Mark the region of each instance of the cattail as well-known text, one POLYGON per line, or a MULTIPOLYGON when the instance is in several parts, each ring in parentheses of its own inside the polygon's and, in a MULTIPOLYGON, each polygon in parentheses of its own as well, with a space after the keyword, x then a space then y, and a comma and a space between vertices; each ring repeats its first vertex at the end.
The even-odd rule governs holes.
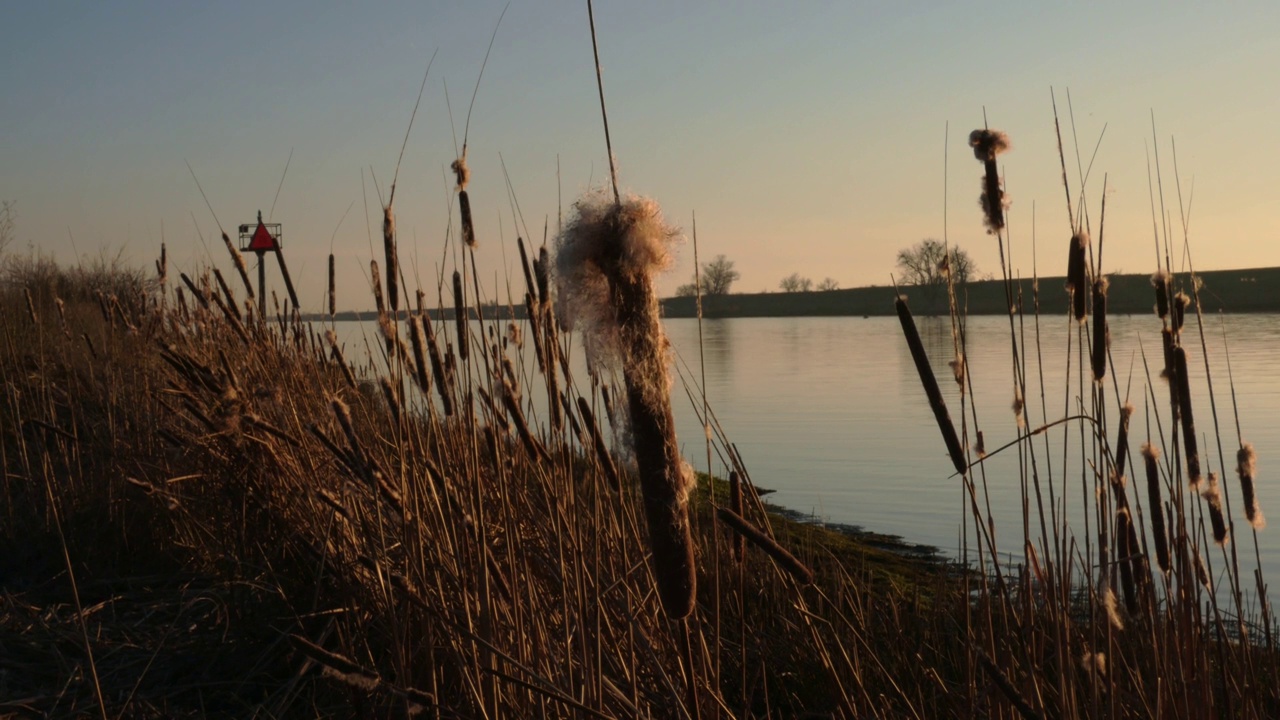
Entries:
POLYGON ((401 421, 401 406, 397 390, 385 376, 378 379, 386 402, 392 413, 393 419, 396 425, 399 426, 401 421))
POLYGON ((523 335, 520 327, 514 322, 508 322, 506 333, 505 340, 518 349, 523 348, 523 335))
POLYGON ((807 585, 813 582, 813 572, 791 553, 753 524, 727 508, 717 507, 716 512, 717 518, 741 536, 766 553, 781 568, 785 571, 800 585, 807 585))
POLYGON ((1148 506, 1152 527, 1153 538, 1159 567, 1166 575, 1170 570, 1170 558, 1164 519, 1164 506, 1161 499, 1159 471, 1157 462, 1160 451, 1148 443, 1144 443, 1141 450, 1144 460, 1148 494, 1148 506))
POLYGON ((966 473, 967 467, 963 449, 939 387, 912 316, 904 297, 899 296, 895 303, 900 322, 924 389, 956 471, 961 474, 966 473))
POLYGON ((473 249, 477 246, 469 198, 466 188, 469 181, 470 172, 466 162, 466 151, 465 146, 461 156, 450 165, 456 176, 461 223, 462 238, 466 245, 473 249))
POLYGON ((328 257, 328 301, 329 313, 332 320, 336 313, 336 287, 335 256, 331 252, 328 257))
POLYGON ((395 217, 391 203, 384 207, 383 233, 384 245, 384 254, 387 268, 386 272, 387 293, 392 313, 399 313, 398 259, 395 235, 395 217))
POLYGON ((976 440, 974 446, 974 453, 980 458, 985 458, 986 456, 984 431, 979 430, 976 434, 976 440))
POLYGON ((167 251, 165 243, 162 241, 160 257, 156 262, 157 280, 162 287, 165 283, 167 278, 167 251))
POLYGON ((1135 410, 1131 403, 1126 402, 1120 409, 1120 427, 1115 448, 1115 474, 1122 478, 1125 471, 1128 446, 1128 435, 1131 418, 1135 410))
POLYGON ((1025 413, 1025 402, 1020 389, 1015 389, 1014 399, 1011 403, 1011 409, 1015 416, 1016 423, 1019 428, 1025 428, 1026 424, 1025 413))
MULTIPOLYGON (((730 497, 730 508, 737 516, 744 516, 743 497, 741 478, 737 470, 732 470, 729 475, 730 497)), ((745 554, 745 538, 739 534, 735 534, 732 546, 732 556, 737 561, 741 561, 745 554)))
POLYGON ((1116 512, 1116 534, 1118 561, 1121 579, 1121 584, 1125 599, 1126 609, 1131 615, 1137 613, 1138 605, 1135 581, 1136 571, 1140 564, 1139 547, 1136 540, 1136 534, 1128 507, 1119 507, 1116 512))
POLYGON ((539 304, 545 309, 549 307, 551 302, 549 288, 550 260, 548 250, 544 244, 539 250, 539 258, 534 264, 535 274, 538 290, 539 304))
POLYGON ((965 390, 965 386, 964 381, 966 368, 965 363, 965 355, 961 352, 957 352, 956 355, 948 364, 952 370, 954 378, 961 393, 963 394, 965 390))
POLYGON ((1085 296, 1087 267, 1086 260, 1086 253, 1090 240, 1086 231, 1080 230, 1073 235, 1070 242, 1066 287, 1072 298, 1074 318, 1079 322, 1083 322, 1086 314, 1086 300, 1085 296))
MULTIPOLYGON (((185 273, 180 273, 180 277, 184 283, 196 299, 202 308, 209 309, 209 302, 206 296, 185 273)), ((106 317, 110 318, 110 313, 106 311, 105 306, 103 311, 106 317)))
POLYGON ((1005 227, 1004 211, 1007 206, 1007 200, 1000 186, 996 157, 1010 147, 1008 137, 1004 132, 988 129, 977 129, 970 133, 969 142, 977 160, 984 163, 985 168, 983 190, 980 200, 980 204, 984 212, 985 223, 991 233, 997 233, 1005 227))
POLYGON ((228 235, 223 231, 221 236, 237 270, 246 288, 248 298, 253 299, 255 295, 252 285, 250 281, 246 265, 242 255, 231 241, 228 235))
POLYGON ((1169 299, 1171 280, 1171 276, 1166 270, 1160 270, 1151 276, 1151 282, 1155 289, 1156 293, 1156 304, 1155 309, 1158 316, 1163 319, 1167 318, 1169 313, 1169 299))
POLYGON ((461 275, 456 269, 453 273, 453 287, 456 331, 458 344, 458 352, 460 359, 464 362, 468 360, 469 337, 468 332, 468 313, 463 292, 461 275))
POLYGON ((600 389, 602 401, 606 411, 606 415, 612 428, 617 426, 615 416, 614 405, 608 385, 602 384, 600 389))
POLYGON ((1215 542, 1221 546, 1228 542, 1228 535, 1223 513, 1218 474, 1212 470, 1208 475, 1206 485, 1201 494, 1202 498, 1207 502, 1215 542))
POLYGON ((1183 292, 1179 292, 1174 296, 1172 309, 1173 315, 1173 333, 1180 333, 1184 325, 1186 312, 1191 303, 1190 297, 1183 292))
MULTIPOLYGON (((618 361, 626 384, 632 445, 639 472, 653 558, 653 569, 663 607, 671 619, 687 617, 694 608, 696 582, 693 545, 687 505, 693 486, 692 471, 681 458, 669 396, 668 345, 661 325, 653 275, 671 264, 669 248, 679 233, 667 226, 655 201, 630 195, 618 203, 601 193, 593 193, 575 203, 575 216, 557 240, 557 276, 568 327, 579 322, 586 342, 597 347, 596 358, 618 361)), ((550 361, 547 375, 555 374, 550 361)))
POLYGON ((1188 473, 1189 486, 1193 489, 1198 488, 1202 480, 1200 461, 1189 386, 1188 364, 1185 349, 1179 346, 1174 349, 1175 375, 1178 386, 1178 401, 1188 473))
POLYGON ((525 294, 526 311, 530 325, 531 335, 533 339, 536 358, 540 372, 545 374, 547 370, 544 355, 538 308, 532 291, 525 294))
POLYGON ((1240 479, 1245 508, 1246 517, 1251 526, 1256 529, 1263 529, 1267 523, 1258 505, 1254 483, 1256 468, 1256 455, 1252 444, 1247 442, 1242 444, 1237 454, 1237 472, 1240 479))
POLYGON ((1104 276, 1095 280, 1093 284, 1093 341, 1091 351, 1092 368, 1095 381, 1101 383, 1105 376, 1107 364, 1107 353, 1109 342, 1109 330, 1106 317, 1107 309, 1107 294, 1109 282, 1104 276))
POLYGON ((520 256, 522 269, 526 283, 526 289, 528 293, 533 293, 537 292, 523 238, 517 237, 517 243, 520 256))
POLYGON ((29 287, 24 287, 25 296, 30 319, 33 325, 39 325, 39 317, 35 307, 35 305, 31 291, 29 287))
POLYGON ((386 315, 387 309, 383 292, 379 267, 375 259, 370 261, 372 290, 374 294, 377 312, 380 318, 386 315))
POLYGON ((409 320, 410 330, 410 336, 417 381, 424 396, 430 393, 430 379, 428 374, 422 325, 422 318, 418 316, 411 316, 409 320))

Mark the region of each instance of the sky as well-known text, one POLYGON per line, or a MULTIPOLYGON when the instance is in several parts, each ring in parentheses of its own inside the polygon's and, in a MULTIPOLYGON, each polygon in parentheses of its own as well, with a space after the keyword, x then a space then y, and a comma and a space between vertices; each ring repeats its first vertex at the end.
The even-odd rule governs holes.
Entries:
MULTIPOLYGON (((969 252, 982 273, 1001 274, 997 240, 984 232, 978 206, 982 168, 967 145, 968 132, 985 124, 1008 132, 1013 148, 999 158, 1011 204, 1006 251, 1015 274, 1062 275, 1070 228, 1054 129, 1054 97, 1061 123, 1073 209, 1079 211, 1081 186, 1095 239, 1106 185, 1104 271, 1149 272, 1156 267, 1156 216, 1168 220, 1181 268, 1184 231, 1197 270, 1280 265, 1280 142, 1276 138, 1280 104, 1280 4, 937 2, 600 2, 594 8, 610 127, 622 190, 652 196, 687 239, 659 288, 665 295, 692 278, 694 214, 700 258, 725 254, 742 274, 736 291, 773 291, 792 272, 847 287, 889 284, 898 249, 941 236, 969 252)), ((457 202, 448 168, 466 132, 481 284, 488 297, 523 296, 516 237, 552 245, 561 213, 609 175, 585 2, 510 2, 477 91, 477 76, 505 0, 356 3, 286 2, 49 2, 11 4, 1 25, 0 199, 14 203, 18 236, 9 251, 46 253, 68 263, 106 255, 149 268, 165 241, 172 268, 192 272, 209 263, 232 270, 217 233, 255 220, 258 211, 283 226, 284 250, 305 310, 322 309, 328 253, 337 255, 339 307, 369 309, 369 260, 381 260, 379 194, 386 196, 427 64, 435 54, 398 177, 395 210, 405 273, 434 296, 438 274, 454 270, 457 202), (188 162, 208 197, 212 215, 195 184, 188 162)))

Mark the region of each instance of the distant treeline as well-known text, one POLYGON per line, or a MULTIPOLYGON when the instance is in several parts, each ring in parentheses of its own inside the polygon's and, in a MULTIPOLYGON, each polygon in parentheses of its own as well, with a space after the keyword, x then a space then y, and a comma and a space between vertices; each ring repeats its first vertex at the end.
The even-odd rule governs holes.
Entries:
MULTIPOLYGON (((886 285, 826 291, 753 293, 707 296, 702 299, 704 318, 894 315, 894 289, 886 285)), ((1200 272, 1196 276, 1202 281, 1200 296, 1206 312, 1280 312, 1280 267, 1200 272)), ((1152 312, 1155 300, 1150 274, 1113 274, 1109 278, 1108 309, 1111 314, 1138 314, 1152 312)), ((1038 304, 1041 314, 1065 314, 1069 300, 1063 276, 1015 280, 1012 300, 1029 313, 1038 304)), ((957 286, 958 300, 969 315, 1003 314, 1009 310, 1003 281, 986 279, 957 286)), ((949 310, 944 286, 901 286, 914 313, 921 315, 941 315, 949 310)), ((696 300, 692 297, 674 297, 661 300, 664 318, 696 318, 696 300)), ((526 319, 525 307, 487 304, 479 309, 485 320, 526 319)), ((377 319, 376 311, 342 311, 333 318, 338 321, 367 321, 377 319)), ((454 320, 454 308, 427 310, 432 320, 454 320)), ((1175 274, 1175 287, 1190 292, 1189 275, 1182 273, 1175 274)), ((328 314, 310 312, 302 317, 308 321, 328 321, 328 314)), ((471 320, 480 319, 475 307, 466 308, 471 320)), ((400 311, 401 320, 407 318, 407 310, 400 311)))
MULTIPOLYGON (((704 317, 872 316, 894 314, 894 288, 885 286, 826 291, 736 294, 709 296, 702 298, 704 317)), ((1206 312, 1280 312, 1280 267, 1200 272, 1196 277, 1201 281, 1200 298, 1206 312)), ((1066 314, 1069 300, 1063 276, 1015 280, 1012 293, 1014 307, 1020 304, 1025 312, 1031 313, 1038 303, 1040 314, 1066 314)), ((1155 297, 1150 274, 1116 274, 1109 276, 1108 311, 1113 314, 1137 314, 1153 312, 1155 297)), ((998 279, 957 285, 957 299, 969 315, 1005 314, 1009 309, 1005 284, 998 279)), ((949 311, 945 286, 904 286, 900 289, 917 315, 940 315, 949 311)), ((663 316, 671 318, 696 317, 696 300, 690 296, 662 299, 663 316)), ((1190 292, 1189 275, 1175 274, 1175 287, 1190 292)))

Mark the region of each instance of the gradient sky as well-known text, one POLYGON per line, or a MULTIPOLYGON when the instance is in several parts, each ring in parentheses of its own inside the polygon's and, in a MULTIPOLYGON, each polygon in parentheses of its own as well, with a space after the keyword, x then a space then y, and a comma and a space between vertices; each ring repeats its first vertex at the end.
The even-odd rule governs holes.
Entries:
MULTIPOLYGON (((687 235, 696 210, 701 257, 725 253, 742 273, 738 291, 774 290, 791 271, 849 286, 888 283, 897 249, 943 233, 970 252, 983 272, 999 272, 995 239, 984 234, 977 205, 981 169, 966 144, 968 132, 984 122, 1009 132, 1014 149, 1000 157, 1009 195, 1012 264, 1030 276, 1035 236, 1040 274, 1063 274, 1069 231, 1054 132, 1050 87, 1057 93, 1073 194, 1080 185, 1067 102, 1068 88, 1084 164, 1107 126, 1087 184, 1089 215, 1098 218, 1104 174, 1108 177, 1105 269, 1147 273, 1156 266, 1148 161, 1159 150, 1166 212, 1178 229, 1178 188, 1190 210, 1191 257, 1199 269, 1280 265, 1280 140, 1280 3, 1217 4, 984 2, 623 3, 600 0, 595 12, 612 134, 623 188, 654 197, 687 235)), ((226 230, 269 211, 290 149, 294 157, 273 215, 284 226, 286 254, 306 310, 322 307, 330 239, 338 258, 340 307, 369 308, 368 260, 381 257, 374 175, 386 194, 426 63, 438 49, 400 174, 396 202, 402 261, 434 295, 434 274, 454 261, 446 236, 454 143, 445 97, 446 82, 459 141, 484 51, 505 1, 347 3, 167 2, 11 3, 0 26, 0 63, 6 77, 0 109, 0 198, 16 202, 19 252, 32 247, 67 261, 108 251, 149 267, 164 237, 173 266, 189 271, 210 259, 230 270, 215 224, 186 167, 189 160, 226 230)), ((558 187, 566 213, 576 195, 609 176, 584 2, 514 2, 500 27, 469 125, 470 196, 478 223, 480 276, 491 298, 495 279, 521 289, 515 236, 555 234, 558 187), (504 160, 524 222, 513 214, 500 159, 504 160)), ((660 289, 667 294, 692 276, 692 244, 687 244, 660 289)))

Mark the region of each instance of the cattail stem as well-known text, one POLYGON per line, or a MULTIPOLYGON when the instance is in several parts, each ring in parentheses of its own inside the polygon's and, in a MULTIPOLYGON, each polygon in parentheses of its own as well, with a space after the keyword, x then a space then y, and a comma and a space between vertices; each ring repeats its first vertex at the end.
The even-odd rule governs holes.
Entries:
POLYGON ((956 471, 961 474, 965 473, 968 467, 964 454, 963 448, 956 431, 912 316, 904 298, 900 296, 895 303, 900 322, 920 378, 956 471))
POLYGON ((590 404, 585 397, 579 396, 578 401, 579 413, 590 434, 593 448, 599 462, 611 486, 616 492, 621 493, 622 489, 621 479, 612 458, 609 453, 598 424, 591 409, 590 404))
POLYGON ((246 265, 242 255, 231 241, 227 234, 223 232, 221 237, 246 288, 247 296, 250 299, 255 299, 255 294, 248 273, 246 265))
MULTIPOLYGON (((742 484, 739 473, 734 469, 729 475, 730 497, 730 510, 739 516, 744 516, 742 484)), ((732 555, 736 561, 741 561, 745 554, 745 539, 740 535, 735 535, 732 547, 732 555)))
POLYGON ((813 582, 813 572, 790 552, 754 525, 733 511, 723 507, 716 507, 717 518, 734 530, 737 534, 765 552, 776 564, 790 575, 798 584, 807 585, 813 582))

